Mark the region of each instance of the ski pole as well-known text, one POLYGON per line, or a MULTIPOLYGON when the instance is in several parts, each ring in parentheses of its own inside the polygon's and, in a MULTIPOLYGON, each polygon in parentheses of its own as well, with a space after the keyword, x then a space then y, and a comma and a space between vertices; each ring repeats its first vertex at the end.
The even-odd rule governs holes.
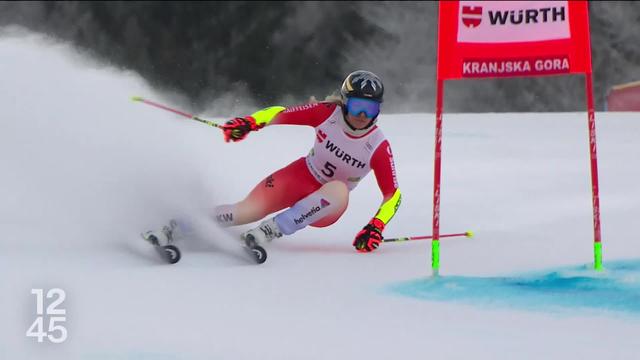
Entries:
MULTIPOLYGON (((404 237, 397 238, 383 239, 382 243, 383 242, 395 242, 408 241, 419 240, 432 239, 433 237, 432 235, 428 235, 426 236, 404 237)), ((446 234, 441 234, 439 238, 458 237, 464 236, 469 238, 473 237, 473 233, 472 231, 468 231, 464 233, 446 234)))
POLYGON ((197 116, 171 108, 161 104, 150 101, 139 96, 134 96, 130 99, 133 101, 141 102, 151 106, 175 113, 179 115, 190 119, 195 120, 213 127, 220 128, 221 126, 214 122, 200 118, 197 116))

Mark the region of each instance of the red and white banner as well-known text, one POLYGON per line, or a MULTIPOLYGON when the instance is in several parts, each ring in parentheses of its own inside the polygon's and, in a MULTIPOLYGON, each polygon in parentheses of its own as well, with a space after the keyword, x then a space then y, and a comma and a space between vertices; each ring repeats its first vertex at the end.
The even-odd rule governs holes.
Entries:
POLYGON ((440 3, 438 43, 438 78, 443 80, 476 77, 502 77, 551 75, 575 73, 591 73, 590 41, 587 3, 583 1, 445 1, 440 3))
POLYGON ((476 78, 556 75, 565 74, 585 74, 585 84, 587 99, 591 170, 594 237, 594 269, 602 269, 602 263, 599 194, 591 56, 588 10, 588 2, 581 0, 564 1, 439 1, 439 13, 435 137, 433 194, 433 217, 432 268, 434 276, 438 274, 440 257, 439 253, 441 165, 442 159, 442 127, 445 80, 476 78))

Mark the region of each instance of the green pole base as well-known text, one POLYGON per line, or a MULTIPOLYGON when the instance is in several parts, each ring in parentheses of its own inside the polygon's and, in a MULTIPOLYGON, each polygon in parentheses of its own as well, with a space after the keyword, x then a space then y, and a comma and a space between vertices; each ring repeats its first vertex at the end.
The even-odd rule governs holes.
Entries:
POLYGON ((602 243, 600 242, 594 242, 594 269, 597 271, 601 271, 603 270, 602 261, 602 243))
POLYGON ((440 258, 440 247, 439 240, 437 239, 433 239, 432 242, 432 275, 435 276, 439 276, 440 258))

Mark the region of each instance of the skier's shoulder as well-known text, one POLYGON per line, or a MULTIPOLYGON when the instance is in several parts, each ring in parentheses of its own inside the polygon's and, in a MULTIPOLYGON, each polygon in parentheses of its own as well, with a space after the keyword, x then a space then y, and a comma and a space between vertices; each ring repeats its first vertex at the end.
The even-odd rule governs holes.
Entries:
POLYGON ((299 124, 300 125, 308 125, 314 127, 321 125, 322 123, 335 116, 338 111, 338 104, 330 102, 309 102, 309 103, 288 107, 282 114, 283 122, 299 124))
POLYGON ((393 157, 391 148, 391 144, 384 134, 381 128, 376 125, 374 129, 367 135, 368 139, 367 143, 370 144, 373 156, 393 157))
POLYGON ((324 101, 320 102, 316 101, 314 102, 310 102, 305 104, 301 104, 292 106, 286 108, 285 113, 300 112, 326 113, 329 114, 333 113, 339 105, 335 103, 324 101))
POLYGON ((370 132, 366 135, 370 140, 370 141, 375 139, 375 143, 377 144, 376 148, 385 142, 389 143, 388 142, 385 135, 383 131, 378 125, 374 125, 374 126, 370 132))

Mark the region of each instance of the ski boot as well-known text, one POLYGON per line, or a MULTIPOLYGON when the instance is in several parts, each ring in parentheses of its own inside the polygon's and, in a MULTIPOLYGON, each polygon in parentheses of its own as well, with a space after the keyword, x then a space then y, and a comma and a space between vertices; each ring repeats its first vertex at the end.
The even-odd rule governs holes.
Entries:
POLYGON ((258 227, 249 230, 241 234, 245 249, 252 254, 255 260, 259 264, 265 263, 267 256, 267 251, 261 246, 275 238, 281 237, 282 233, 279 228, 273 217, 260 223, 258 227))

